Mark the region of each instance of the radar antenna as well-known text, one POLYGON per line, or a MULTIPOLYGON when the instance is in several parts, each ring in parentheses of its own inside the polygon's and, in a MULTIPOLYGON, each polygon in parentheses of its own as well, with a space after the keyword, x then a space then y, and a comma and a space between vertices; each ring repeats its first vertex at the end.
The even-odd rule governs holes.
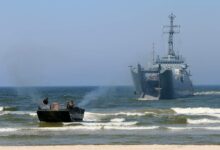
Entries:
POLYGON ((175 53, 173 49, 174 45, 173 47, 173 34, 181 32, 180 31, 180 25, 174 25, 173 22, 176 16, 172 13, 169 15, 170 21, 170 25, 163 26, 163 28, 169 28, 169 31, 164 31, 164 33, 168 33, 169 34, 168 43, 168 55, 173 56, 175 56, 175 53), (173 29, 178 28, 178 30, 176 31, 173 29))

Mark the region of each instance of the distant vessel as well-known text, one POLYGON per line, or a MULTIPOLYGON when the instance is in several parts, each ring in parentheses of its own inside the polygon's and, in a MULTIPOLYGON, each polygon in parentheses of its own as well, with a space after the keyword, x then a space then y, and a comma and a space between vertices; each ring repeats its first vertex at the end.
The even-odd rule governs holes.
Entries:
POLYGON ((181 27, 173 24, 175 18, 174 14, 169 15, 170 21, 170 26, 164 26, 165 28, 169 27, 169 31, 164 33, 169 33, 168 44, 168 52, 167 56, 161 58, 158 56, 155 61, 153 55, 153 61, 151 65, 145 69, 139 64, 135 67, 130 66, 130 68, 134 84, 136 89, 135 94, 139 95, 139 99, 142 100, 165 99, 172 99, 176 98, 192 96, 193 94, 193 86, 190 77, 191 75, 187 65, 182 57, 182 56, 176 54, 173 48, 173 35, 180 32, 173 29, 181 27))

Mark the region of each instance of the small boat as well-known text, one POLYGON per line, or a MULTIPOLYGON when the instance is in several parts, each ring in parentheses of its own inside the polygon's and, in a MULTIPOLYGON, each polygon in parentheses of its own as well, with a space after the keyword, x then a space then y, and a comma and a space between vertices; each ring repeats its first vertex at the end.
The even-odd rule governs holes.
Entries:
MULTIPOLYGON (((65 108, 60 105, 56 102, 52 103, 49 108, 44 106, 44 107, 39 106, 37 112, 38 117, 40 121, 49 122, 74 122, 83 121, 84 114, 85 110, 81 108, 77 107, 74 106, 73 102, 69 102, 67 103, 67 107, 65 108)), ((45 99, 43 102, 45 106, 45 99)), ((48 103, 47 101, 46 106, 47 106, 48 103)), ((47 100, 48 101, 48 98, 47 100)))

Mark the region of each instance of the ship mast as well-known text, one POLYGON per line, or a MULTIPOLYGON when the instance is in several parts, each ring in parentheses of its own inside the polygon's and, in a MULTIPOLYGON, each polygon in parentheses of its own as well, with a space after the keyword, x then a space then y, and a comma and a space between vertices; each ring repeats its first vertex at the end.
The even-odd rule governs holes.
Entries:
POLYGON ((169 34, 168 43, 168 56, 175 56, 175 53, 173 49, 174 45, 173 47, 173 36, 175 33, 179 33, 179 31, 175 31, 175 28, 180 28, 180 26, 178 25, 174 25, 173 22, 176 16, 175 16, 172 12, 170 16, 169 14, 170 21, 170 25, 168 26, 164 26, 164 28, 169 28, 169 29, 168 33, 167 31, 163 33, 167 33, 169 34))
POLYGON ((152 61, 154 65, 155 60, 154 56, 155 58, 155 45, 153 41, 152 48, 152 61))

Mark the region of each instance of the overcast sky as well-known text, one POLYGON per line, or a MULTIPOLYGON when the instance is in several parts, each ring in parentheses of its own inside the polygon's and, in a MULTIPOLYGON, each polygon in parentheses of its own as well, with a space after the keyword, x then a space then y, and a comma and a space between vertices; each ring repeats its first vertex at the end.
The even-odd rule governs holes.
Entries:
POLYGON ((39 0, 35 1, 25 0, 6 0, 0 2, 0 86, 43 86, 66 85, 70 86, 87 85, 131 85, 132 81, 128 66, 139 63, 146 65, 152 54, 152 43, 155 42, 155 49, 157 54, 163 55, 167 53, 167 35, 162 35, 162 25, 169 24, 168 15, 172 12, 176 15, 175 24, 181 25, 181 33, 175 36, 175 49, 184 56, 191 69, 193 84, 220 84, 220 1, 216 0, 186 0, 182 1, 172 0, 80 0, 62 0, 58 1, 54 0, 39 0))

